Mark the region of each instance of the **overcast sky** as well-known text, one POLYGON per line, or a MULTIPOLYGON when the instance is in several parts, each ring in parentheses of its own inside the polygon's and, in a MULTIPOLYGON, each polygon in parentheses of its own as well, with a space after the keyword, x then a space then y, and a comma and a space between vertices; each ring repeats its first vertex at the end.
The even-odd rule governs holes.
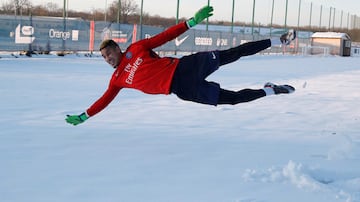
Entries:
MULTIPOLYGON (((289 21, 293 20, 293 24, 297 23, 299 3, 301 1, 301 20, 306 21, 310 12, 311 2, 313 2, 313 16, 318 17, 316 13, 320 13, 320 6, 322 5, 324 18, 328 17, 330 12, 330 7, 335 8, 337 17, 340 19, 341 11, 347 15, 348 13, 360 16, 360 0, 288 0, 288 13, 289 21)), ((151 15, 159 15, 165 17, 176 17, 176 12, 177 0, 144 0, 144 12, 148 13, 151 15)), ((90 11, 94 9, 104 9, 106 5, 110 5, 114 0, 66 0, 70 3, 68 6, 70 10, 86 11, 90 11)), ((231 21, 232 5, 233 0, 210 0, 210 4, 214 6, 215 10, 212 20, 220 20, 231 21)), ((235 0, 235 21, 251 21, 252 17, 253 0, 235 0)), ((180 0, 180 17, 190 17, 201 7, 207 4, 208 0, 180 0)), ((272 0, 256 0, 256 21, 262 22, 264 24, 268 23, 271 16, 272 0)), ((275 8, 274 20, 284 20, 286 0, 275 0, 274 2, 275 8)), ((63 0, 29 0, 34 4, 44 4, 48 2, 53 2, 59 4, 62 8, 63 0)), ((141 0, 134 0, 140 7, 141 3, 141 0)))

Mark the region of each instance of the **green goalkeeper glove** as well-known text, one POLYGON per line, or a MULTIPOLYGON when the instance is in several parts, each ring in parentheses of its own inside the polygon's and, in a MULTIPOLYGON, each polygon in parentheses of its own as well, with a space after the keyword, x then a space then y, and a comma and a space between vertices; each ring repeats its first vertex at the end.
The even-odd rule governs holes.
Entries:
POLYGON ((79 115, 67 115, 67 118, 65 119, 67 123, 72 124, 75 126, 86 121, 89 117, 85 112, 79 115))
POLYGON ((203 21, 205 19, 213 15, 213 10, 214 10, 212 6, 206 6, 202 8, 197 12, 196 12, 195 16, 188 20, 187 23, 190 26, 188 27, 192 27, 203 21))

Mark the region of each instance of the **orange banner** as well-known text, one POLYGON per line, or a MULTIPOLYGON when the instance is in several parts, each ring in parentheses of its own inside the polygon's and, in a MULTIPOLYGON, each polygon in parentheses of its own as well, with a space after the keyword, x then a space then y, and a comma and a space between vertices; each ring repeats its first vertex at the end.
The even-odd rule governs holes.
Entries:
POLYGON ((133 32, 132 36, 133 34, 132 39, 132 43, 136 42, 137 34, 137 26, 138 25, 134 24, 133 28, 133 32))
POLYGON ((90 27, 89 42, 89 51, 92 51, 90 52, 94 51, 94 46, 95 30, 95 23, 94 21, 90 21, 90 27))

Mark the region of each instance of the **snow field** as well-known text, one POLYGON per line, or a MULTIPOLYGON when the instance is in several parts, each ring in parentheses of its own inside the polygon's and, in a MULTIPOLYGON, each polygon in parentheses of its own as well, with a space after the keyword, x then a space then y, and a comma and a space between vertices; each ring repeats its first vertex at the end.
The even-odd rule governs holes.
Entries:
POLYGON ((1 106, 0 121, 1 130, 0 135, 0 200, 5 202, 40 201, 186 201, 243 202, 278 201, 351 202, 360 201, 360 128, 359 124, 360 72, 358 67, 360 57, 317 57, 257 55, 243 58, 233 64, 225 66, 208 78, 229 89, 260 88, 267 81, 292 84, 297 89, 294 94, 271 96, 248 103, 215 107, 201 105, 180 100, 173 95, 146 95, 133 90, 125 90, 102 112, 85 123, 75 127, 64 123, 66 114, 80 113, 88 108, 105 90, 113 70, 101 58, 36 56, 32 58, 18 58, 4 57, 0 59, 1 106))

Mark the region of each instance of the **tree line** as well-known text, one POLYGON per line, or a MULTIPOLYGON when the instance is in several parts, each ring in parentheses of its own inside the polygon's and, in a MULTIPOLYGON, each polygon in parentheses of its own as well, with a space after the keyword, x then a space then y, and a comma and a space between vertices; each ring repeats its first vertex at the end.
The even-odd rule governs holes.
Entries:
MULTIPOLYGON (((89 12, 84 12, 72 10, 64 10, 62 6, 52 2, 45 3, 40 5, 35 5, 31 3, 31 0, 7 0, 0 5, 0 14, 4 15, 41 16, 63 17, 65 15, 66 17, 79 18, 86 20, 102 21, 117 22, 125 24, 138 24, 140 17, 140 10, 138 5, 132 0, 121 0, 121 6, 119 6, 119 1, 115 0, 109 5, 107 9, 93 9, 89 12)), ((176 22, 176 18, 167 18, 156 15, 152 16, 145 12, 144 11, 142 18, 143 24, 148 25, 162 27, 166 28, 175 24, 176 22)), ((350 30, 342 29, 336 29, 331 31, 344 32, 349 34, 353 41, 360 42, 360 29, 354 29, 350 30)), ((318 31, 329 31, 325 28, 313 27, 301 27, 300 30, 317 32, 318 31)), ((215 25, 225 25, 230 26, 232 22, 222 21, 211 21, 210 19, 209 23, 215 25)), ((251 23, 241 22, 234 22, 234 26, 251 26, 251 23)), ((283 25, 273 25, 273 27, 281 28, 283 25)), ((182 18, 178 21, 183 21, 187 19, 182 18)), ((265 24, 260 26, 266 26, 265 24)))
MULTIPOLYGON (((0 5, 0 14, 4 15, 33 16, 40 16, 63 17, 79 18, 86 20, 102 21, 117 22, 127 24, 138 24, 140 17, 140 10, 138 5, 132 0, 121 0, 120 12, 118 12, 119 5, 118 4, 118 0, 113 0, 106 10, 102 9, 93 9, 87 12, 71 10, 67 10, 66 9, 64 13, 63 5, 59 5, 55 3, 51 2, 46 3, 39 5, 35 5, 31 3, 31 0, 7 0, 0 5)), ((151 16, 147 13, 143 13, 143 23, 149 25, 159 26, 164 27, 168 27, 175 24, 176 20, 175 18, 168 18, 160 17, 159 15, 151 16)), ((184 18, 179 20, 185 20, 184 18)))

